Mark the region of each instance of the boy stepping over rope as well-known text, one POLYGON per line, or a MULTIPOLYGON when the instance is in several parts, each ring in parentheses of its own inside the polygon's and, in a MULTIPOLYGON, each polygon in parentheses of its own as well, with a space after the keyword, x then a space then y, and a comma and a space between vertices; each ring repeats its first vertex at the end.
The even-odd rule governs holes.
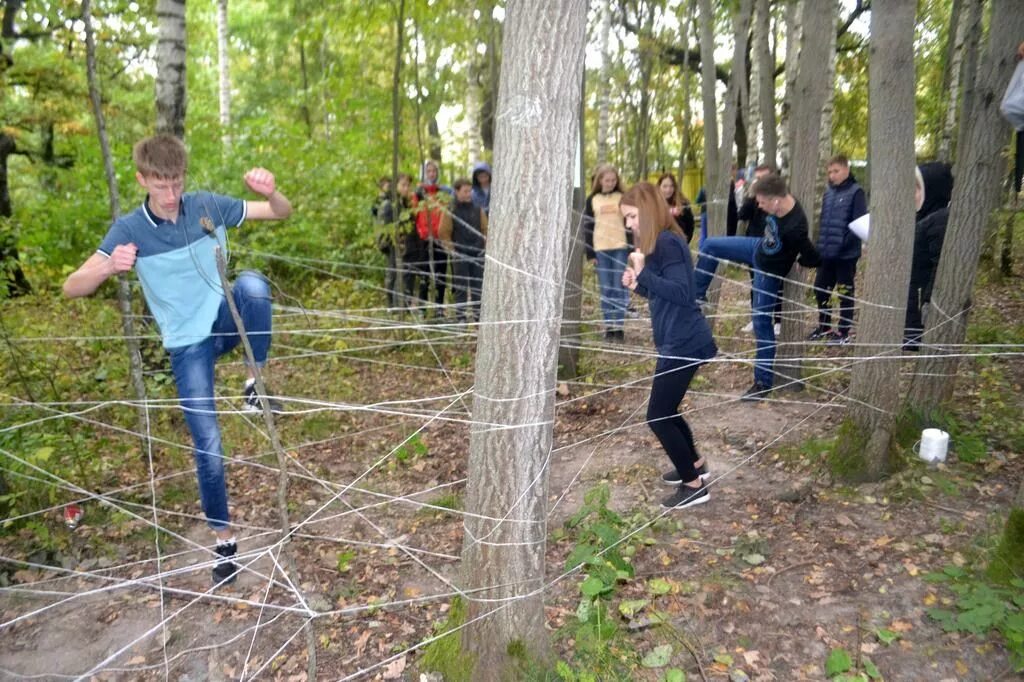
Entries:
MULTIPOLYGON (((113 222, 97 251, 64 283, 64 293, 71 298, 91 295, 110 277, 136 269, 148 305, 157 322, 170 359, 177 390, 194 445, 194 454, 202 509, 217 538, 218 561, 213 570, 213 583, 232 582, 238 569, 233 560, 237 544, 230 527, 222 447, 214 397, 214 366, 217 359, 241 342, 221 285, 214 255, 218 246, 226 252, 226 228, 239 226, 246 220, 281 220, 293 211, 289 200, 277 189, 273 173, 256 167, 243 177, 250 190, 265 197, 266 201, 248 201, 205 192, 183 193, 187 160, 184 144, 173 136, 159 135, 138 141, 133 150, 137 181, 148 193, 141 207, 113 222)), ((246 271, 237 277, 232 293, 250 341, 257 366, 263 366, 267 358, 271 337, 271 301, 269 284, 258 272, 246 271)), ((252 366, 244 390, 247 409, 261 410, 261 403, 256 391, 252 366)), ((280 411, 278 401, 270 401, 271 410, 280 411)))

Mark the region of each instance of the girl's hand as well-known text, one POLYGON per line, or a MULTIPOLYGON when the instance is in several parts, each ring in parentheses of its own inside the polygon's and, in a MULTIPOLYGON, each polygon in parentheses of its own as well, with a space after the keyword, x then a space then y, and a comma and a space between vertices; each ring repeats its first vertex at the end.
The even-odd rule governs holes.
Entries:
POLYGON ((639 276, 645 265, 645 257, 643 253, 640 249, 635 249, 629 256, 629 266, 633 269, 635 276, 639 276))
POLYGON ((636 289, 637 284, 635 271, 632 268, 628 267, 624 270, 622 277, 622 285, 632 291, 636 289))

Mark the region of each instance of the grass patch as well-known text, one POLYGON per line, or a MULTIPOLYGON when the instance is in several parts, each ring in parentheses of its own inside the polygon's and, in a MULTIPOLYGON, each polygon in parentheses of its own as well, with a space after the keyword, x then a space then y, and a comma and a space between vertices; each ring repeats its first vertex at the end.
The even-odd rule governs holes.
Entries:
POLYGON ((471 682, 472 671, 475 663, 473 656, 463 650, 460 631, 451 632, 465 624, 467 608, 462 600, 457 597, 452 600, 447 618, 434 626, 435 636, 450 632, 426 646, 419 665, 422 670, 441 673, 446 682, 471 682))

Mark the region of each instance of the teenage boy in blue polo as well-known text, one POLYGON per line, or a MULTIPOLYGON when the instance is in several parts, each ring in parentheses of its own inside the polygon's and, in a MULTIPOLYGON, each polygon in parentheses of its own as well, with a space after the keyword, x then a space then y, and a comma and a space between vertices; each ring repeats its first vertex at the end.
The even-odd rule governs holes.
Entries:
MULTIPOLYGON (((112 223, 98 250, 64 282, 64 293, 71 298, 91 295, 110 277, 136 269, 148 305, 159 326, 193 442, 201 503, 207 520, 217 537, 216 553, 220 556, 213 570, 214 583, 231 582, 235 576, 236 542, 230 527, 221 442, 214 398, 214 367, 216 359, 241 342, 220 283, 215 257, 215 247, 226 248, 226 228, 236 227, 246 220, 279 220, 291 215, 291 202, 277 189, 273 173, 257 167, 245 174, 244 181, 250 190, 265 197, 265 201, 248 201, 205 192, 183 193, 187 160, 184 144, 173 136, 159 135, 138 141, 133 150, 137 182, 148 192, 143 205, 112 223)), ((271 340, 271 302, 269 285, 260 274, 248 271, 238 275, 232 293, 250 341, 257 366, 265 364, 271 340)), ((260 410, 260 398, 257 394, 251 367, 244 391, 247 408, 260 410)))

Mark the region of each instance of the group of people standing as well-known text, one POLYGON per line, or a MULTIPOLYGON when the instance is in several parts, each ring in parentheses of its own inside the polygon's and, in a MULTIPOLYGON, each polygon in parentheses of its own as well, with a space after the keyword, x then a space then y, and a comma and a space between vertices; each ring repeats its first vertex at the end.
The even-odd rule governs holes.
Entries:
POLYGON ((446 290, 451 287, 457 320, 463 322, 478 316, 484 269, 492 169, 484 161, 474 165, 470 178, 459 178, 450 187, 439 182, 440 168, 436 162, 429 160, 422 165, 419 183, 414 188, 409 174, 399 174, 394 194, 391 190, 391 178, 380 178, 378 196, 371 213, 380 227, 378 244, 388 261, 385 279, 389 306, 394 309, 419 308, 428 316, 443 315, 446 290))

